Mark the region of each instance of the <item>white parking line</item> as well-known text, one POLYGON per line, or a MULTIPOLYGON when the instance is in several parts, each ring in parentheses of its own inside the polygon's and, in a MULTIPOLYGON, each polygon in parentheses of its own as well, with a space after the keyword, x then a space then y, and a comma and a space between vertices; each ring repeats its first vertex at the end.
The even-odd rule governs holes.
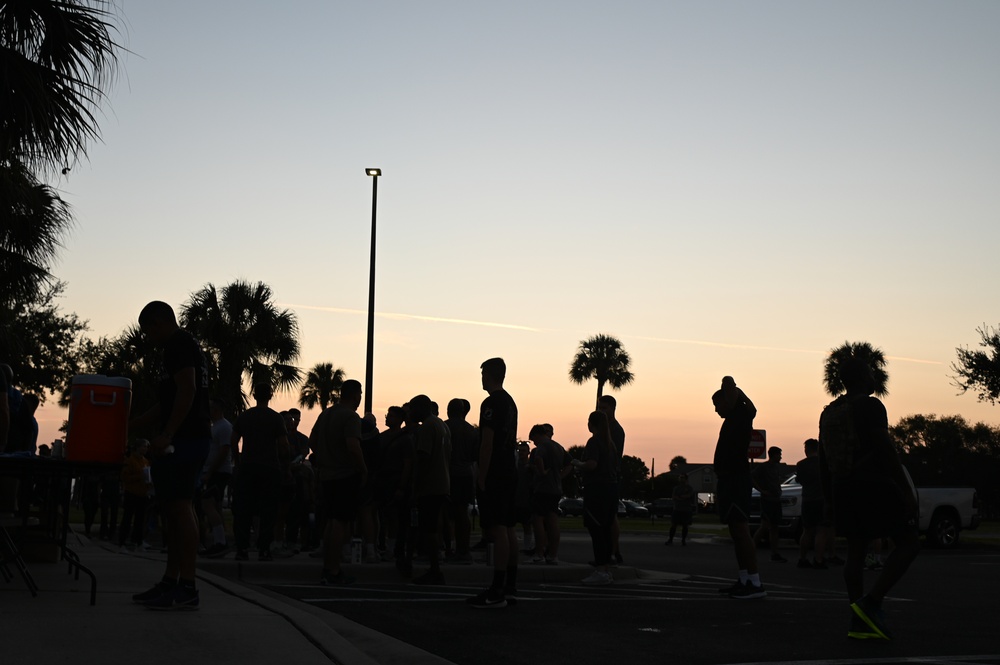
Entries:
POLYGON ((912 657, 899 657, 859 659, 855 658, 845 659, 832 659, 781 661, 761 661, 726 664, 727 665, 877 665, 881 664, 894 665, 905 663, 914 663, 930 665, 961 665, 971 663, 994 662, 1000 662, 1000 654, 992 655, 963 655, 912 657))

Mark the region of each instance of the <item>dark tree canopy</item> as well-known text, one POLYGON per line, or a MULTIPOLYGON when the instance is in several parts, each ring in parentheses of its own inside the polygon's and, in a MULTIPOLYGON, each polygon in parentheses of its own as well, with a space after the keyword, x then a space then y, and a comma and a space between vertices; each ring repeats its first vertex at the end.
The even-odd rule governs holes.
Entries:
POLYGON ((629 455, 624 455, 622 459, 621 470, 620 485, 623 498, 633 498, 641 496, 648 483, 650 472, 647 466, 640 458, 629 455))
POLYGON ((963 394, 971 390, 975 392, 979 401, 994 404, 1000 399, 1000 330, 984 325, 976 329, 981 339, 979 346, 983 349, 973 351, 967 348, 956 348, 958 359, 951 367, 956 374, 953 378, 956 385, 963 394))
POLYGON ((298 402, 300 406, 309 409, 319 406, 321 410, 325 410, 328 406, 336 404, 339 400, 341 386, 347 377, 343 369, 334 367, 332 363, 318 363, 309 370, 301 387, 298 402))

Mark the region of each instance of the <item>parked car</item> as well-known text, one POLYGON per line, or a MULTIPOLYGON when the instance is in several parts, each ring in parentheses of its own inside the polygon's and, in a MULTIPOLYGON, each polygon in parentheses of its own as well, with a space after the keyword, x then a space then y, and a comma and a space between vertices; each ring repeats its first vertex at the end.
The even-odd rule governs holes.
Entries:
POLYGON ((672 514, 673 508, 673 501, 671 497, 662 497, 655 499, 651 502, 645 505, 645 507, 650 515, 657 517, 668 517, 672 514))
POLYGON ((620 518, 624 518, 628 516, 628 510, 625 503, 621 500, 618 500, 617 515, 620 518))
POLYGON ((626 517, 648 518, 650 514, 649 510, 643 505, 635 501, 627 500, 623 500, 622 503, 624 504, 626 517))
POLYGON ((583 500, 579 498, 571 498, 567 497, 561 499, 558 505, 559 509, 559 514, 565 516, 582 516, 584 512, 583 500))
MULTIPOLYGON (((919 514, 918 529, 931 546, 946 548, 956 546, 962 529, 976 529, 981 521, 978 497, 975 488, 936 487, 914 488, 918 498, 919 514)), ((782 519, 779 525, 779 534, 797 540, 801 534, 801 487, 793 474, 782 485, 782 519)), ((750 526, 755 529, 760 522, 760 499, 758 490, 753 490, 751 502, 750 526)))

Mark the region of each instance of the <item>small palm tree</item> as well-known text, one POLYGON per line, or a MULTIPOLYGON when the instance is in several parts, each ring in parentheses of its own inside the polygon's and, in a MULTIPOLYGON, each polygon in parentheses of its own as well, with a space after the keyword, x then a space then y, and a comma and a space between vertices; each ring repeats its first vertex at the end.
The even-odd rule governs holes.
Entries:
POLYGON ((608 335, 599 334, 582 341, 570 367, 569 376, 574 383, 581 384, 592 378, 597 379, 597 402, 601 397, 606 383, 613 389, 619 389, 635 380, 633 373, 629 370, 631 359, 619 339, 608 335))
POLYGON ((824 388, 831 396, 837 396, 847 391, 840 378, 840 366, 848 360, 856 358, 864 360, 871 368, 873 377, 875 381, 875 395, 881 397, 888 394, 887 386, 888 376, 885 370, 886 360, 882 351, 866 342, 846 342, 842 345, 831 350, 824 364, 824 388))
POLYGON ((328 406, 336 404, 339 400, 340 390, 346 377, 344 370, 339 368, 334 368, 333 363, 319 363, 307 372, 305 379, 301 388, 298 402, 300 406, 311 410, 318 404, 324 411, 328 406))
POLYGON ((271 288, 262 282, 254 284, 238 280, 218 290, 210 283, 194 294, 182 309, 180 323, 202 343, 216 370, 217 388, 213 391, 240 414, 248 402, 243 382, 269 381, 275 389, 288 389, 300 382, 300 371, 292 363, 299 355, 298 324, 293 312, 278 309, 273 302, 271 288))

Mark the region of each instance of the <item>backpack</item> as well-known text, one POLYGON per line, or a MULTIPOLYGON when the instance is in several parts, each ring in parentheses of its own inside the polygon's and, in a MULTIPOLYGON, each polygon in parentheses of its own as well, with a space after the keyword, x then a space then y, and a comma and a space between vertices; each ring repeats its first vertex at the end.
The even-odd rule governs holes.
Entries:
POLYGON ((820 420, 820 437, 821 449, 827 466, 833 474, 842 474, 851 472, 854 468, 861 444, 856 432, 852 401, 845 395, 836 399, 823 410, 820 420))

